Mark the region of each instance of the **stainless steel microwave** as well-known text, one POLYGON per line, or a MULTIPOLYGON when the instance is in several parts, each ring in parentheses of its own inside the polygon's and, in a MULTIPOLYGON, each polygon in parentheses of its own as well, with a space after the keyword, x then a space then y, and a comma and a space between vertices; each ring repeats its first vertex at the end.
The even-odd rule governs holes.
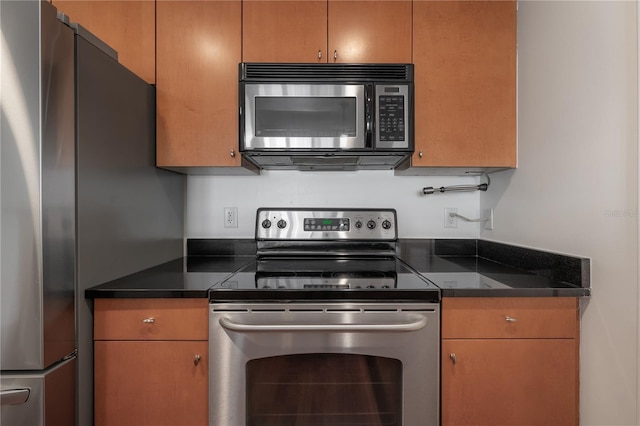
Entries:
POLYGON ((413 64, 302 64, 240 63, 240 151, 244 157, 265 169, 333 170, 381 169, 393 168, 413 152, 413 64))

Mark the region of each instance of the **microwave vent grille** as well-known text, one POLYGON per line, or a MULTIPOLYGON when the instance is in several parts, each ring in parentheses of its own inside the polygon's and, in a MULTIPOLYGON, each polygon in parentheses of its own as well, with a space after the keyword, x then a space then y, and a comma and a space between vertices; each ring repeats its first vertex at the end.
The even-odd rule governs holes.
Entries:
POLYGON ((413 81, 413 64, 298 64, 268 63, 240 63, 240 79, 244 81, 350 81, 372 81, 409 82, 413 81))

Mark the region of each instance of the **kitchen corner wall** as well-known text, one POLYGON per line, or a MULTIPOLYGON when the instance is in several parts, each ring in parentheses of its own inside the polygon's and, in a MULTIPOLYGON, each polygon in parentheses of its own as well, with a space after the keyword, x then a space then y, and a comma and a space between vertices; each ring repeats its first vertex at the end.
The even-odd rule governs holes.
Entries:
POLYGON ((480 225, 458 220, 458 228, 444 228, 444 208, 452 207, 457 208, 459 214, 472 218, 478 218, 479 192, 422 195, 422 188, 426 186, 438 187, 447 185, 480 183, 478 177, 393 176, 393 171, 323 172, 265 171, 261 176, 188 176, 186 238, 253 238, 255 229, 255 214, 258 207, 342 207, 365 208, 395 208, 398 213, 399 237, 404 238, 477 238, 480 225), (223 207, 238 207, 238 228, 223 228, 223 207))
POLYGON ((581 304, 581 328, 580 425, 639 425, 638 410, 638 333, 638 25, 637 2, 595 1, 520 1, 518 16, 518 113, 519 169, 493 174, 491 190, 481 196, 481 207, 494 209, 495 226, 493 231, 480 232, 482 238, 583 256, 591 258, 593 296, 581 304))

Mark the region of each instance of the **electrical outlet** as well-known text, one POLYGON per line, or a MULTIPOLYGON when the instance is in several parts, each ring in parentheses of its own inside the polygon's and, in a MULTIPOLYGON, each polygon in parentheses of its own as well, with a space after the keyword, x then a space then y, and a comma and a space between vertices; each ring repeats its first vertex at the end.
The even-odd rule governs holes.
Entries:
POLYGON ((456 216, 457 212, 457 208, 445 208, 444 211, 445 215, 444 226, 446 228, 457 228, 458 226, 458 217, 456 216))
POLYGON ((494 210, 492 209, 485 209, 483 210, 482 211, 482 218, 485 219, 484 224, 484 229, 487 230, 493 230, 494 224, 494 210))
POLYGON ((236 228, 238 227, 237 216, 237 207, 225 207, 224 210, 224 227, 227 228, 236 228))

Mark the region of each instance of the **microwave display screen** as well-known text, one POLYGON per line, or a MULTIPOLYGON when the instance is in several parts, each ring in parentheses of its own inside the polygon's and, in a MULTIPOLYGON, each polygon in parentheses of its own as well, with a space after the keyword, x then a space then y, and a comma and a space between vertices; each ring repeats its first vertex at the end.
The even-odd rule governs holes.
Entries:
POLYGON ((255 136, 260 137, 300 137, 304 138, 327 137, 357 137, 357 97, 336 97, 256 96, 255 101, 255 136))

